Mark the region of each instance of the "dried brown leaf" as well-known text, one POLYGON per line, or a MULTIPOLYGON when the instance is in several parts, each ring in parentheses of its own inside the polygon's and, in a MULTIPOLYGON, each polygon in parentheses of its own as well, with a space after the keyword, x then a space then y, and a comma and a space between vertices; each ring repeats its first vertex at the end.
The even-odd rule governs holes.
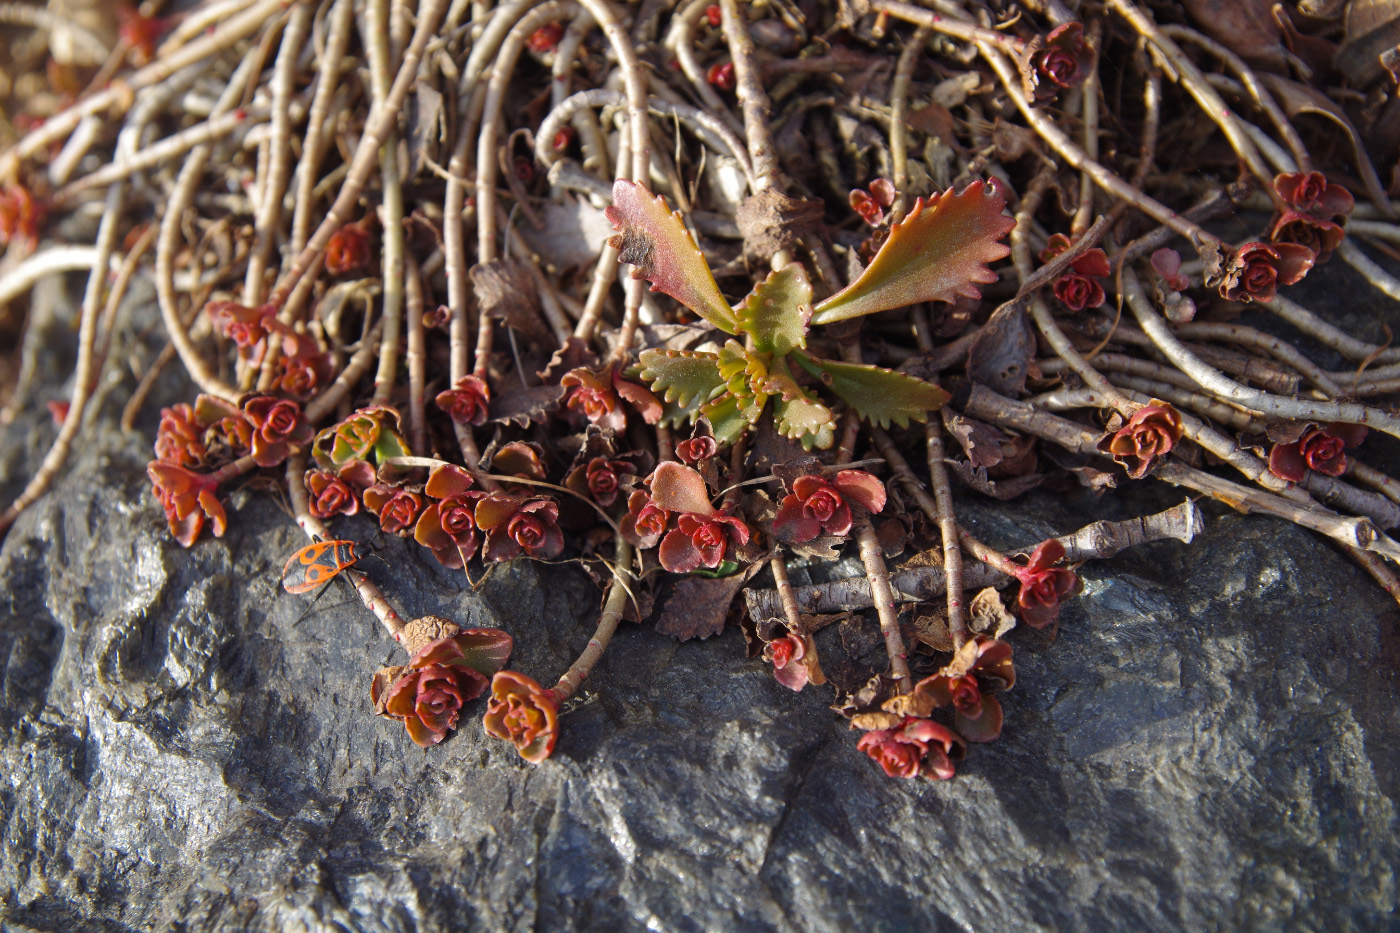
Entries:
POLYGON ((1023 392, 1036 347, 1034 331, 1024 308, 1016 304, 999 307, 969 347, 967 369, 969 377, 976 383, 987 386, 999 394, 1014 397, 1018 396, 1023 392))
POLYGON ((969 626, 973 632, 980 634, 989 634, 994 638, 1000 638, 1016 626, 1015 617, 1006 609, 999 591, 991 586, 979 592, 969 603, 969 626))
POLYGON ((553 335, 541 315, 535 283, 525 268, 520 264, 511 260, 494 260, 490 263, 473 266, 469 273, 480 312, 502 320, 508 326, 518 331, 531 341, 548 345, 554 340, 553 335))
POLYGON ((1003 501, 1013 499, 1038 486, 1045 478, 1043 474, 1035 474, 996 481, 989 479, 986 468, 975 468, 965 461, 950 461, 948 465, 951 471, 969 488, 1003 501))
POLYGON ((703 639, 721 632, 725 626, 733 600, 747 581, 763 564, 755 562, 741 572, 720 579, 695 576, 686 577, 676 582, 656 625, 656 631, 682 641, 698 638, 703 639))

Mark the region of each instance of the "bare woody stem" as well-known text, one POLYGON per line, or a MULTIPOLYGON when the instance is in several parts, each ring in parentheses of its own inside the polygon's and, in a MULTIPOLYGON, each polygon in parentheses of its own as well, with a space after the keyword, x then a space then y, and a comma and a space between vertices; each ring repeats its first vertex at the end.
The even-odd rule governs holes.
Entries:
MULTIPOLYGON (((1066 562, 1077 562, 1111 557, 1128 547, 1157 540, 1177 540, 1189 543, 1201 529, 1201 513, 1190 500, 1163 512, 1119 522, 1096 522, 1057 540, 1066 547, 1066 562)), ((875 605, 867 578, 851 578, 830 583, 793 588, 791 597, 798 612, 812 615, 865 609, 875 605)), ((962 545, 985 561, 966 568, 961 581, 965 591, 1008 584, 1014 577, 1015 562, 960 529, 962 545)), ((930 602, 945 594, 946 577, 940 566, 922 566, 889 574, 890 586, 895 599, 901 602, 930 602)), ((781 618, 783 597, 777 589, 752 589, 744 592, 750 615, 757 619, 781 618)))
POLYGON ((779 548, 775 548, 769 562, 775 581, 775 588, 778 594, 788 629, 793 633, 804 633, 806 629, 803 623, 785 561, 779 548))
POLYGON ((914 498, 928 519, 939 526, 943 545, 943 571, 945 575, 950 631, 956 648, 960 648, 967 638, 968 626, 967 606, 963 598, 963 563, 958 537, 958 529, 944 456, 943 440, 940 426, 931 421, 926 427, 927 457, 934 494, 931 498, 908 463, 883 429, 872 427, 871 434, 877 449, 890 467, 895 476, 914 498))
POLYGON ((741 105, 750 158, 755 177, 754 191, 761 191, 774 184, 779 168, 770 126, 771 103, 762 85, 760 72, 754 59, 754 47, 750 36, 746 12, 737 0, 722 0, 723 26, 733 62, 735 74, 736 92, 741 105))
POLYGON ((632 546, 619 535, 616 539, 613 572, 614 578, 602 611, 596 630, 578 659, 560 678, 551 691, 560 704, 569 699, 587 677, 606 649, 622 617, 629 591, 626 581, 631 575, 627 568, 632 558, 632 546))
POLYGON ((889 572, 884 560, 881 546, 875 531, 868 517, 862 516, 856 527, 860 556, 866 570, 866 576, 889 657, 891 673, 901 694, 912 690, 912 679, 907 659, 907 651, 899 627, 895 598, 891 588, 889 572))
MULTIPOLYGON (((1238 484, 1175 462, 1160 462, 1151 475, 1155 478, 1202 492, 1244 513, 1256 511, 1284 518, 1323 534, 1345 545, 1379 553, 1400 561, 1400 545, 1380 532, 1369 519, 1341 516, 1306 499, 1300 502, 1238 484)), ((1044 438, 1070 450, 1097 456, 1097 434, 1076 423, 1036 409, 1031 405, 1004 397, 979 386, 974 388, 964 410, 968 415, 1044 438)))

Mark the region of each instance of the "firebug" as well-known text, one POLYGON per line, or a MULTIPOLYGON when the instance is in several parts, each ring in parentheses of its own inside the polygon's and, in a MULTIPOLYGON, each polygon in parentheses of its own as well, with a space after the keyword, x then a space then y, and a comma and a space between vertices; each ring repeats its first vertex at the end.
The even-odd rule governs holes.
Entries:
POLYGON ((367 552, 366 547, 358 542, 346 540, 328 540, 311 544, 297 551, 286 563, 282 577, 283 586, 288 592, 296 594, 311 592, 326 583, 364 557, 367 552))

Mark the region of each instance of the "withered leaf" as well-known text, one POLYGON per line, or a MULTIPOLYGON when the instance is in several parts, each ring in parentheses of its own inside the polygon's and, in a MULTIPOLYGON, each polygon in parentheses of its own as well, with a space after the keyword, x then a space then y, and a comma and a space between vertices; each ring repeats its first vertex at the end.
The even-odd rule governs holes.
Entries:
POLYGON ((558 409, 568 391, 565 387, 555 384, 527 387, 520 387, 517 380, 515 387, 499 391, 491 400, 488 420, 494 423, 513 423, 523 427, 542 421, 550 414, 558 409))
POLYGON ((1273 74, 1261 73, 1261 77, 1279 102, 1288 117, 1296 119, 1300 114, 1312 114, 1328 119, 1344 132, 1350 140, 1358 173, 1369 196, 1388 216, 1395 217, 1394 211, 1356 128, 1344 110, 1326 94, 1310 86, 1273 74))
POLYGON ((989 479, 986 468, 975 468, 966 461, 948 461, 948 467, 969 488, 1003 501, 1014 499, 1043 482, 1045 474, 1034 474, 997 481, 989 479))
POLYGON ((874 712, 859 713, 851 716, 852 727, 867 731, 890 729, 897 727, 902 721, 902 715, 886 711, 872 711, 874 712))
POLYGON ((371 700, 378 714, 383 715, 389 689, 405 674, 412 669, 406 665, 397 665, 379 669, 373 676, 371 686, 371 700))
POLYGON ((883 642, 879 629, 865 617, 863 613, 845 613, 840 623, 839 631, 843 648, 850 659, 857 660, 863 657, 883 642))
POLYGON ((1345 19, 1346 35, 1342 47, 1336 52, 1335 65, 1358 85, 1363 86, 1381 75, 1384 66, 1380 59, 1383 53, 1400 45, 1400 6, 1392 0, 1351 0, 1347 5, 1345 19))
POLYGON ((897 692, 895 679, 883 674, 876 674, 858 689, 840 698, 831 708, 845 718, 850 719, 857 715, 877 711, 882 703, 897 692))
POLYGON ((998 308, 968 349, 967 373, 974 382, 988 387, 999 394, 1015 397, 1023 392, 1036 347, 1034 333, 1025 309, 1016 303, 998 308))
POLYGON ((527 270, 514 260, 499 260, 473 266, 469 273, 480 312, 499 319, 532 341, 548 345, 554 338, 541 314, 535 284, 527 270))
POLYGON ((593 368, 597 362, 597 356, 580 337, 571 336, 555 351, 545 369, 537 374, 540 380, 547 384, 558 383, 566 373, 579 368, 593 368))
POLYGON ((1182 0, 1192 18, 1209 35, 1246 60, 1255 62, 1282 65, 1284 61, 1280 27, 1273 17, 1270 9, 1277 0, 1232 0, 1226 4, 1214 0, 1182 0))
POLYGON ((939 652, 951 652, 953 648, 952 636, 945 616, 934 614, 916 616, 914 622, 913 631, 916 639, 920 642, 939 652))
POLYGON ((979 592, 969 603, 969 626, 973 632, 989 634, 998 639, 1015 627, 1016 623, 1014 616, 1006 610, 1000 592, 991 586, 979 592))
POLYGON ((763 564, 758 562, 731 576, 716 579, 696 576, 685 577, 675 583, 656 626, 656 631, 682 641, 698 638, 707 638, 722 631, 734 599, 747 581, 763 564))
POLYGON ((976 467, 994 467, 1003 460, 1002 445, 1005 436, 1001 431, 986 423, 955 413, 949 408, 945 407, 942 412, 945 427, 962 448, 972 465, 976 467))
POLYGON ((747 198, 739 205, 735 219, 743 238, 745 257, 751 261, 768 263, 774 254, 799 242, 804 232, 819 227, 823 218, 825 207, 822 201, 797 199, 784 194, 775 187, 769 187, 747 198))
POLYGON ((596 261, 600 247, 612 235, 613 230, 602 209, 594 206, 585 198, 577 198, 565 195, 563 202, 549 201, 540 209, 543 225, 539 230, 528 224, 519 225, 517 232, 534 253, 545 263, 559 271, 586 266, 596 261))

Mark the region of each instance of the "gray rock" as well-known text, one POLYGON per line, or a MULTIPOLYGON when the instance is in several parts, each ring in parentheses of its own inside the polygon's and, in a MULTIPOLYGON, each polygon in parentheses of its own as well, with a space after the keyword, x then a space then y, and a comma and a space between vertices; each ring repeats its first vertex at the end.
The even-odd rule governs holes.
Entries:
MULTIPOLYGON (((481 731, 480 705, 451 740, 425 753, 394 723, 371 716, 369 676, 398 650, 345 587, 313 604, 280 590, 280 566, 303 539, 267 494, 240 491, 229 535, 184 551, 168 537, 144 475, 157 407, 194 394, 173 376, 149 406, 138 437, 111 428, 131 382, 115 382, 58 487, 15 525, 0 549, 0 911, 13 929, 547 930, 1394 929, 1400 763, 1397 606, 1326 542, 1282 523, 1209 509, 1208 532, 1193 545, 1155 544, 1085 569, 1086 592, 1065 610, 1057 635, 1013 631, 1019 676, 1000 741, 973 750, 952 783, 889 780, 855 746, 856 737, 829 711, 826 687, 791 694, 744 654, 738 632, 684 645, 627 625, 569 710, 554 758, 534 768, 481 731)), ((431 612, 516 634, 514 666, 544 680, 558 675, 589 637, 600 595, 577 569, 526 564, 498 568, 476 593, 419 548, 392 539, 366 567, 407 617, 431 612)), ((960 499, 978 533, 1005 546, 1027 545, 1095 518, 1141 514, 1178 500, 1181 493, 1146 486, 1093 501, 1039 495, 1001 507, 960 499)), ((53 434, 41 404, 3 434, 4 493, 17 492, 53 434)), ((840 652, 835 626, 819 636, 823 652, 840 652)), ((370 525, 355 519, 345 533, 367 540, 370 525)))

